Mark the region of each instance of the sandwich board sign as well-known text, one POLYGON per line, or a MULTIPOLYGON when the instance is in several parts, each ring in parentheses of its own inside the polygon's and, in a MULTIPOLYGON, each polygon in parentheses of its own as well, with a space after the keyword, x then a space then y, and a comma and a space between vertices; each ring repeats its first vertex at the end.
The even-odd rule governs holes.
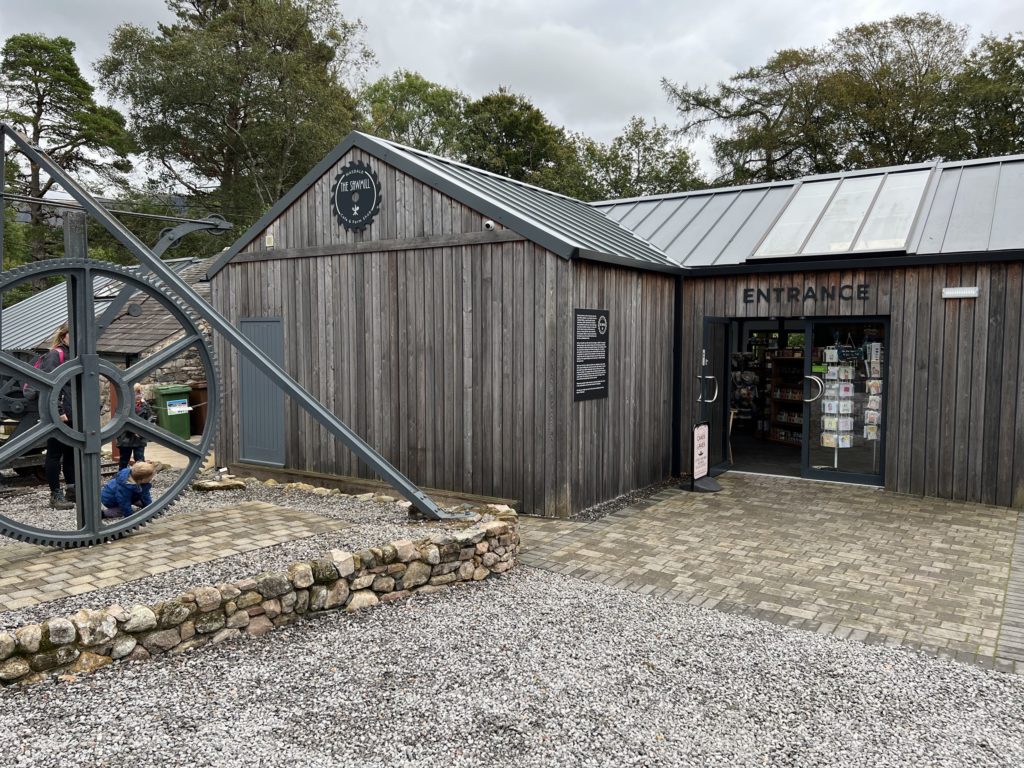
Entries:
POLYGON ((693 427, 692 446, 692 479, 691 484, 708 475, 709 469, 709 422, 700 422, 693 427))

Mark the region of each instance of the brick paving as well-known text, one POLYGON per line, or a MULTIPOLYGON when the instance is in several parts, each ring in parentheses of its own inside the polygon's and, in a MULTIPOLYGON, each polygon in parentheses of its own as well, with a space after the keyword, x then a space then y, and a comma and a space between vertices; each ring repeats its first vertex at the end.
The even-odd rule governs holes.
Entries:
POLYGON ((130 536, 99 546, 89 548, 65 550, 14 542, 0 547, 0 611, 13 610, 122 583, 188 566, 348 527, 345 522, 261 502, 247 502, 231 507, 159 518, 130 536))
POLYGON ((996 653, 1002 657, 1014 659, 1018 662, 1024 662, 1024 515, 1019 515, 1017 525, 1016 540, 1011 567, 1011 573, 1008 585, 1003 614, 1003 622, 996 653))
POLYGON ((523 563, 633 590, 860 641, 905 646, 1009 671, 1024 672, 1024 527, 1015 510, 900 495, 869 487, 804 481, 798 479, 729 473, 719 478, 724 490, 714 494, 694 494, 672 489, 593 523, 523 518, 523 563))

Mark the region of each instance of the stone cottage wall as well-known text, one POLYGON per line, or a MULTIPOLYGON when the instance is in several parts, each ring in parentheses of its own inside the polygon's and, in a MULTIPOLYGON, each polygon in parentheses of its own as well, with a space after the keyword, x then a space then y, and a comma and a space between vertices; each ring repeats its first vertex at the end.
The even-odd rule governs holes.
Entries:
POLYGON ((172 599, 152 605, 112 606, 104 610, 81 610, 72 616, 52 618, 8 632, 0 632, 0 680, 4 685, 33 683, 55 675, 87 673, 121 660, 143 660, 167 652, 183 652, 247 635, 260 635, 297 620, 307 613, 341 609, 352 611, 421 594, 437 593, 456 583, 478 581, 513 568, 519 548, 518 517, 510 511, 453 535, 437 535, 417 542, 402 540, 356 552, 333 550, 318 560, 292 563, 285 572, 269 571, 235 583, 197 587, 172 599))

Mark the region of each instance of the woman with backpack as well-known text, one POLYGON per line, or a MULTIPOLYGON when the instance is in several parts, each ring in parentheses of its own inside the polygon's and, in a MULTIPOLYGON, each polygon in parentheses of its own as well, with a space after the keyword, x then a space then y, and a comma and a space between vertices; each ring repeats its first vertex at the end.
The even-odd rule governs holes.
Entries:
MULTIPOLYGON (((55 509, 74 509, 75 457, 73 447, 54 437, 47 439, 44 469, 51 493, 50 506, 55 509), (62 468, 67 490, 61 490, 60 477, 62 468)), ((70 332, 68 323, 64 323, 57 330, 51 342, 51 349, 40 359, 38 367, 48 374, 70 358, 70 332)), ((61 390, 58 397, 58 413, 61 421, 72 427, 74 415, 69 381, 61 390)))

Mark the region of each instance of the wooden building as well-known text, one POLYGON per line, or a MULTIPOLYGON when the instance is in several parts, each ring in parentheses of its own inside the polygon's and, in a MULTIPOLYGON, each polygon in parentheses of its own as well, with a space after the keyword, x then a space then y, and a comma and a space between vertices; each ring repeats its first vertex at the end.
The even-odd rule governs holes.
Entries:
POLYGON ((599 203, 596 208, 658 248, 683 269, 678 330, 679 451, 687 457, 691 427, 698 419, 712 424, 712 460, 719 468, 869 483, 899 492, 1023 508, 1024 504, 1024 314, 1022 272, 1024 250, 1024 157, 918 165, 808 178, 795 181, 599 203))
MULTIPOLYGON (((523 512, 561 517, 688 470, 692 425, 709 422, 713 471, 739 470, 872 484, 911 494, 1024 508, 1024 274, 1024 157, 913 165, 589 205, 357 132, 346 139, 210 268, 214 304, 400 470, 421 486, 515 499, 523 512)), ((223 346, 227 416, 217 447, 223 462, 295 472, 368 477, 356 459, 223 346)))
MULTIPOLYGON (((210 268, 213 304, 415 484, 517 500, 522 512, 562 517, 670 476, 672 455, 673 363, 672 330, 679 269, 658 250, 584 203, 356 132, 344 140, 210 268)), ((368 478, 367 468, 221 343, 226 418, 216 446, 220 463, 368 478)))

